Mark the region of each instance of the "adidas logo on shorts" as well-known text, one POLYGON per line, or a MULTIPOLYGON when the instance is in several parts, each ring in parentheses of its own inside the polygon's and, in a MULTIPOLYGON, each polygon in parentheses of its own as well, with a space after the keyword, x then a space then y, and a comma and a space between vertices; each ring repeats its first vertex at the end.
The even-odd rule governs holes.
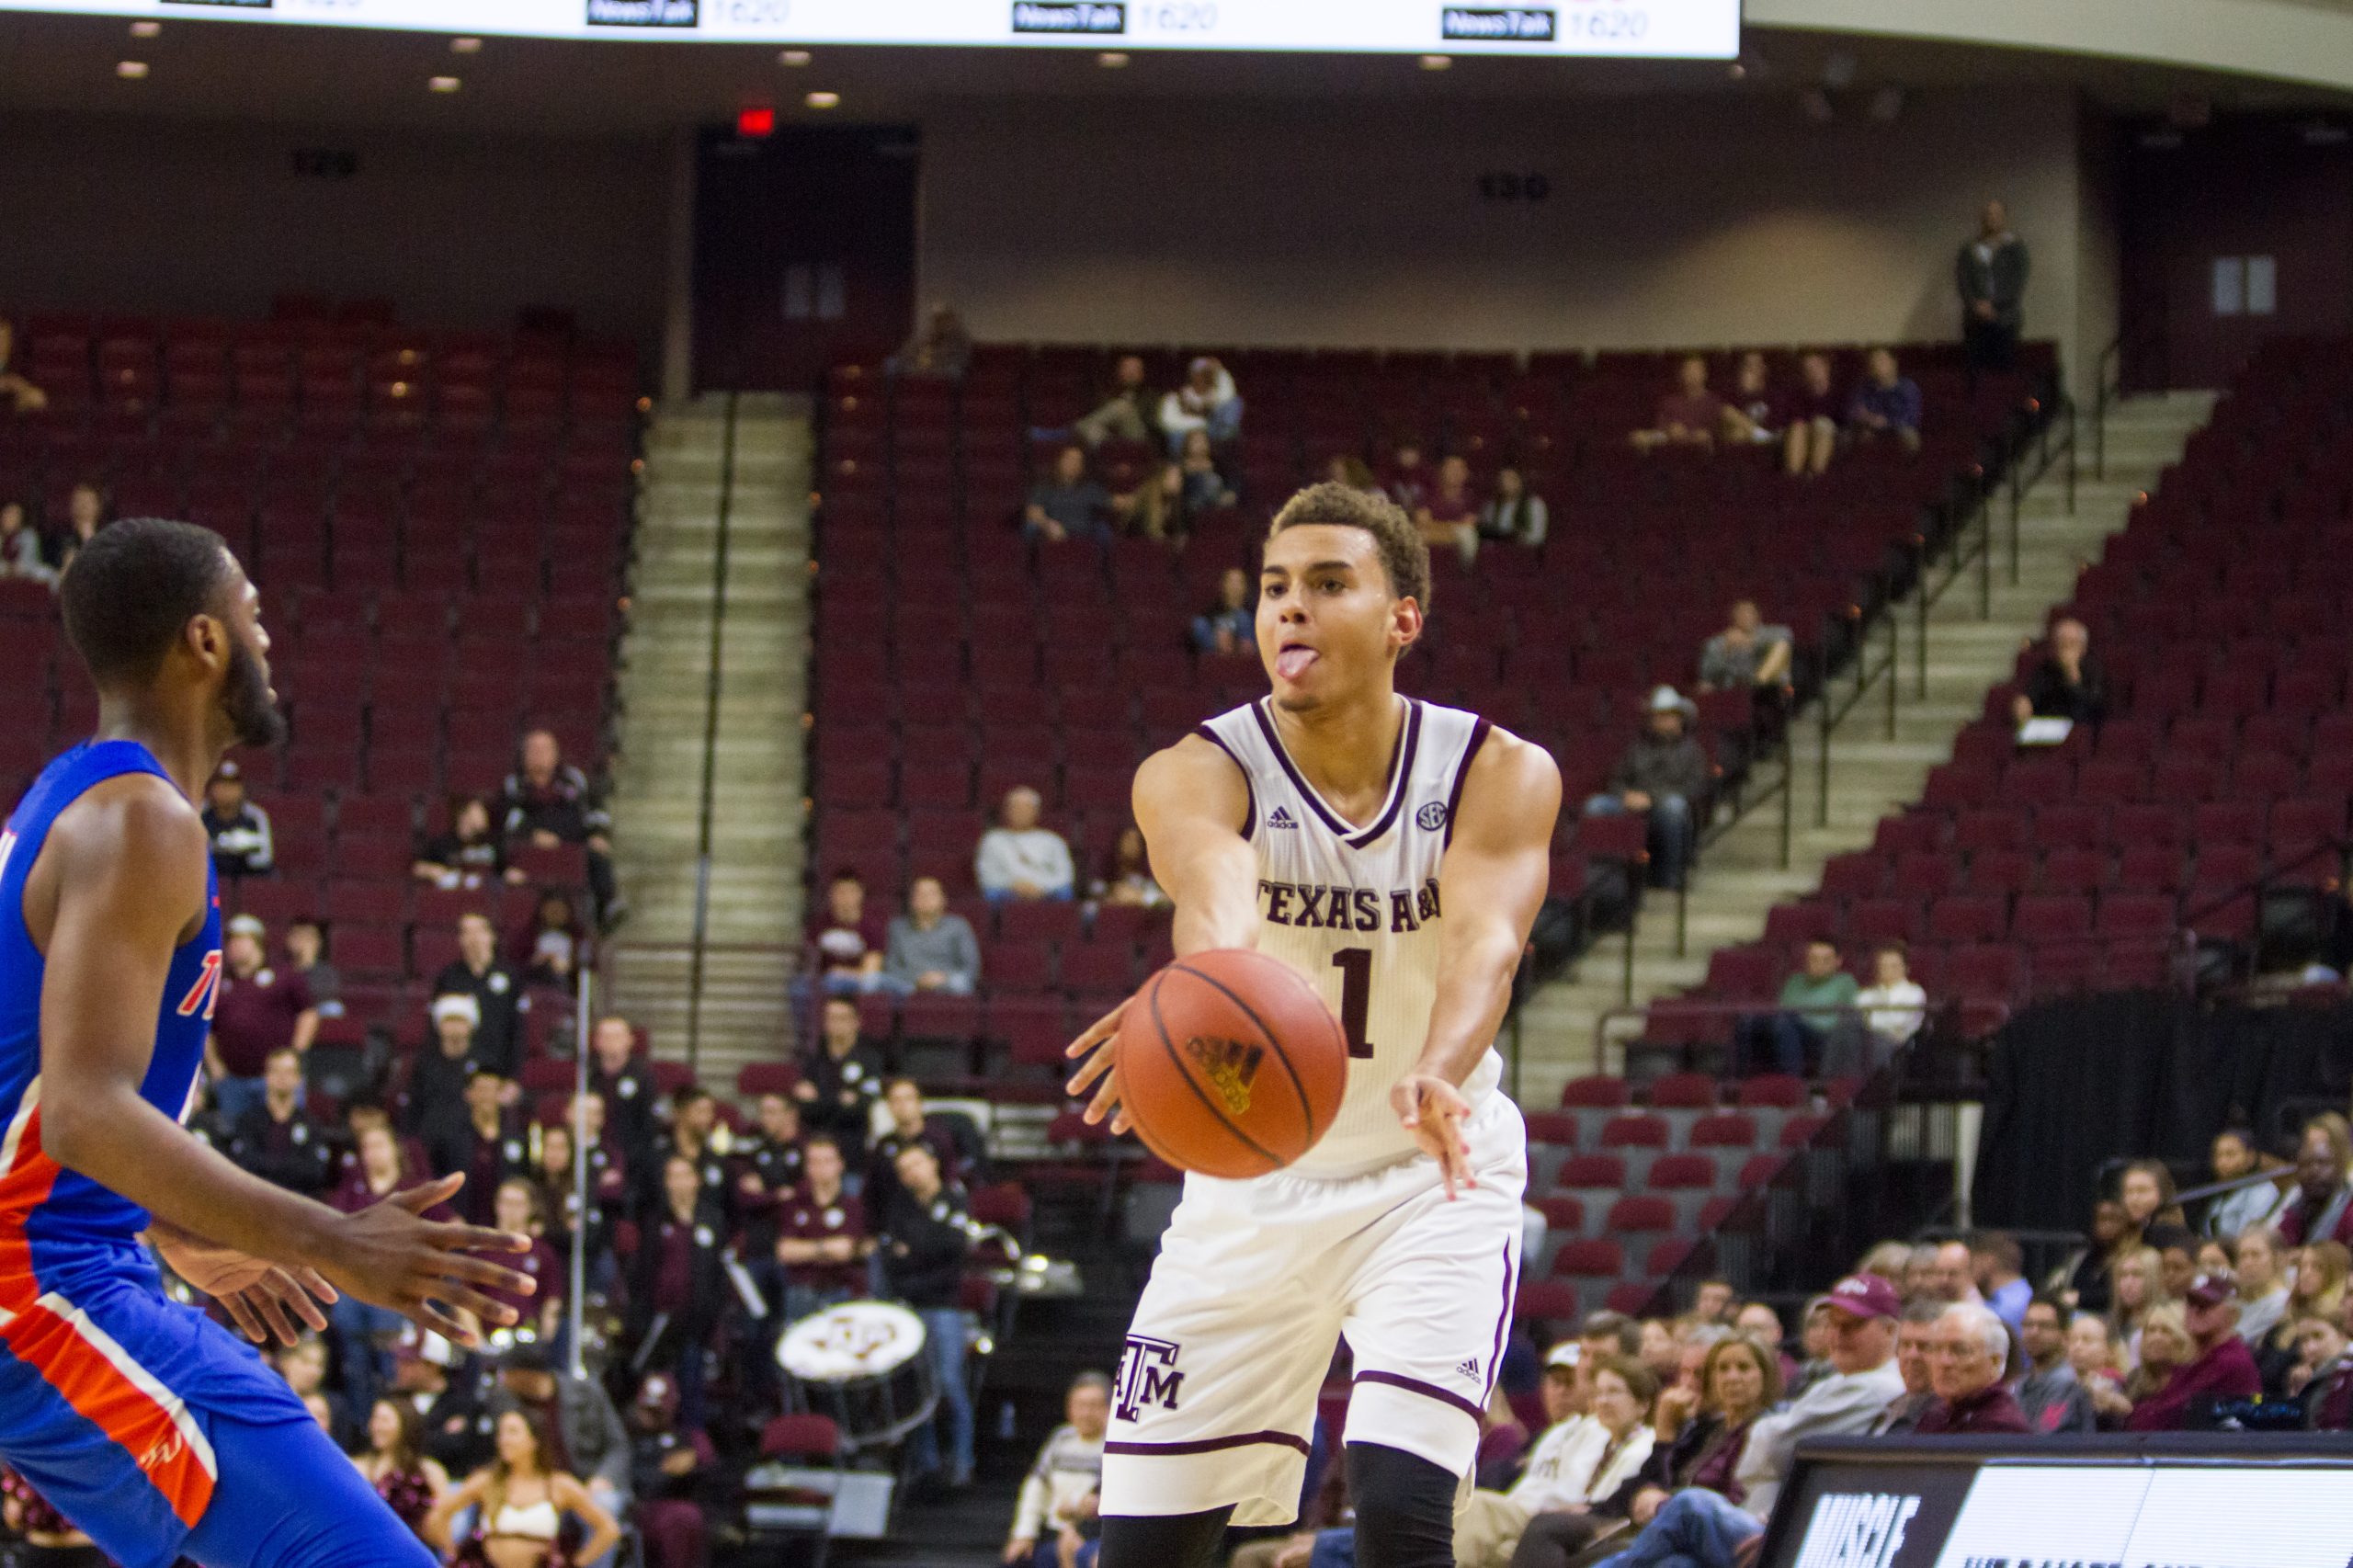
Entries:
POLYGON ((1474 1357, 1466 1358, 1454 1369, 1456 1374, 1472 1381, 1478 1382, 1482 1381, 1479 1358, 1474 1357))
POLYGON ((1297 829, 1298 824, 1286 808, 1279 804, 1267 821, 1267 825, 1274 829, 1297 829))

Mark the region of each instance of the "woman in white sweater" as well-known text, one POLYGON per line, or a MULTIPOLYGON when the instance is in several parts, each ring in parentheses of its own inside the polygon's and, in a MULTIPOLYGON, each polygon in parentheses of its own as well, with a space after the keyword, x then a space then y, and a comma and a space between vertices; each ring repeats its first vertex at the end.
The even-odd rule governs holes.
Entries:
POLYGON ((1556 1425, 1539 1439, 1519 1479, 1508 1492, 1474 1491, 1467 1513, 1458 1517, 1456 1534, 1457 1568, 1506 1568, 1529 1519, 1542 1513, 1584 1510, 1610 1496, 1648 1460, 1655 1439, 1651 1419, 1659 1389, 1656 1378, 1645 1366, 1628 1358, 1608 1357, 1597 1361, 1589 1375, 1589 1414, 1556 1425))

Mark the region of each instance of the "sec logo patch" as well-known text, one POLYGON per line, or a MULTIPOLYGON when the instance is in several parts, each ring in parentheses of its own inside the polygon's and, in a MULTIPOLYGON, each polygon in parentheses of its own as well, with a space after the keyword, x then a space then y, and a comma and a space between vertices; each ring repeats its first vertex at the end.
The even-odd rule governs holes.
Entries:
POLYGON ((1449 807, 1445 802, 1432 801, 1421 806, 1415 815, 1416 824, 1426 831, 1438 831, 1445 826, 1449 819, 1449 807))

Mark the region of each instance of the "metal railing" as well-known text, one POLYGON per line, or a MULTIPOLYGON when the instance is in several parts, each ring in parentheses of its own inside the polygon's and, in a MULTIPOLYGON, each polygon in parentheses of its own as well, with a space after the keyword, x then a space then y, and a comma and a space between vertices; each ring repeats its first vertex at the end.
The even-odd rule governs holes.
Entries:
POLYGON ((705 719, 700 778, 686 1031, 686 1059, 690 1069, 699 1066, 702 988, 705 976, 715 806, 717 750, 719 741, 733 493, 740 394, 731 390, 726 395, 711 585, 711 622, 705 693, 705 719))

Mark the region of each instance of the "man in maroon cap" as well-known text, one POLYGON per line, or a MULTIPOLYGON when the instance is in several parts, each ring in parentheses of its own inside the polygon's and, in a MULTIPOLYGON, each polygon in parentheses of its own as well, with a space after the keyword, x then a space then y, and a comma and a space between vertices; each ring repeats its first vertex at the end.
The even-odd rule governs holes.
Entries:
POLYGON ((1936 1398, 1914 1428, 1920 1435, 2026 1435, 2031 1430, 2004 1379, 2012 1349, 2007 1327, 1996 1312, 1980 1303, 1964 1302, 1949 1305, 1938 1317, 1929 1346, 1929 1369, 1936 1398))
POLYGON ((2136 1403, 2126 1424, 2128 1431, 2181 1431, 2206 1423, 2216 1402, 2250 1400, 2261 1393, 2261 1376, 2249 1349, 2237 1334, 2239 1305, 2234 1277, 2227 1272, 2200 1275, 2190 1285, 2184 1299, 2184 1321, 2199 1354, 2174 1373, 2162 1389, 2136 1403))

